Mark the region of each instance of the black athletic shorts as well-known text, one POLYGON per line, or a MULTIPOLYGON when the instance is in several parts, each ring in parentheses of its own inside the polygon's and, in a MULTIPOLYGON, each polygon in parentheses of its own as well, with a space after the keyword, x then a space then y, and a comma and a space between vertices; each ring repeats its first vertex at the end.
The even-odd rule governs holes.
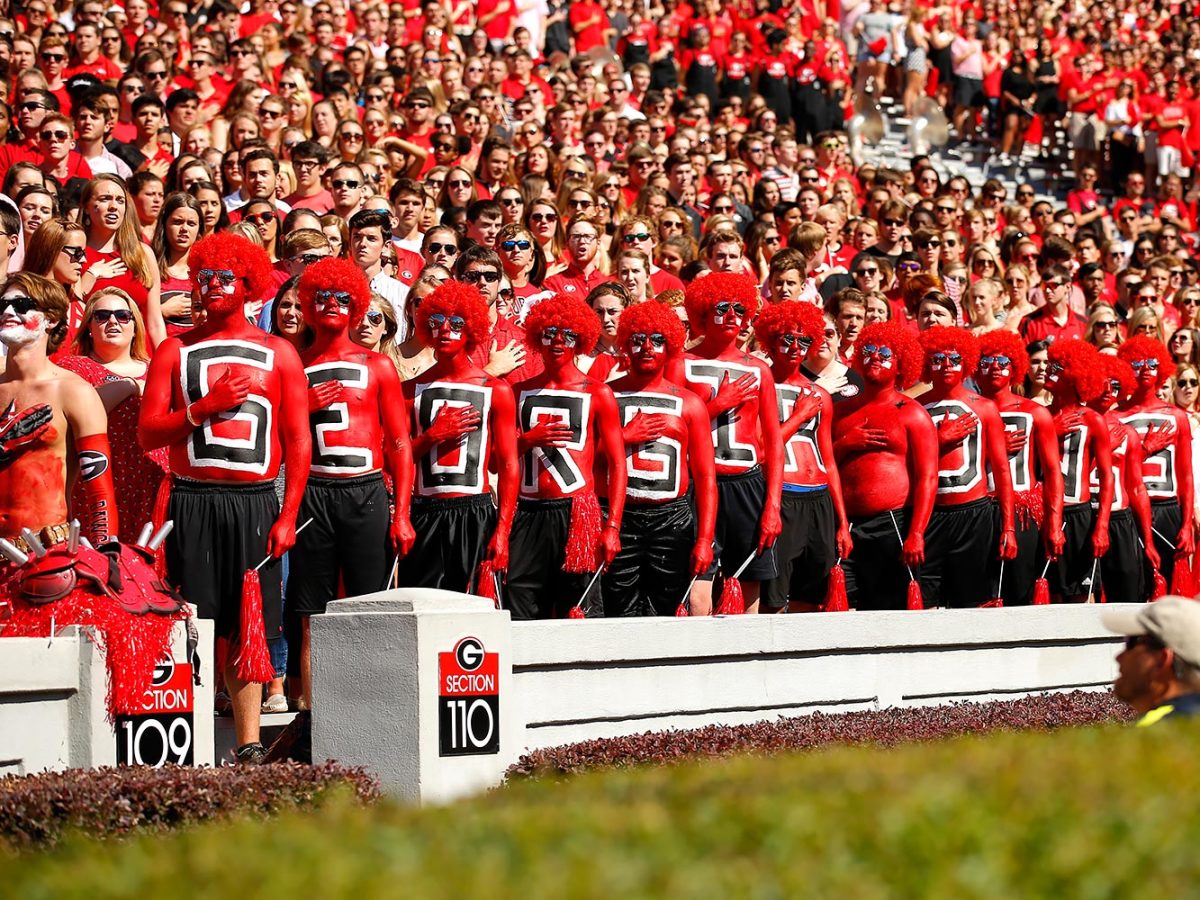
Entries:
MULTIPOLYGON (((502 586, 502 605, 511 612, 512 620, 527 620, 564 618, 578 601, 595 573, 570 573, 563 570, 566 546, 570 531, 572 499, 522 499, 518 501, 510 538, 510 560, 507 576, 502 586)), ((600 586, 598 580, 590 587, 582 608, 587 617, 603 616, 600 600, 600 586)))
POLYGON ((691 556, 696 537, 696 524, 690 495, 662 503, 626 503, 620 531, 621 550, 600 580, 605 617, 652 616, 672 616, 687 593, 691 577, 691 556))
POLYGON ((827 488, 803 491, 783 490, 781 510, 782 531, 775 548, 778 576, 764 584, 760 598, 765 606, 776 609, 786 606, 789 600, 812 604, 824 603, 827 590, 829 572, 837 560, 836 534, 837 520, 831 497, 827 488))
POLYGON ((1145 578, 1145 562, 1135 518, 1131 509, 1115 510, 1111 513, 1109 529, 1111 547, 1101 560, 1100 573, 1106 601, 1128 603, 1146 601, 1149 592, 1145 578))
POLYGON ((989 557, 988 576, 990 599, 998 594, 1002 597, 1005 606, 1031 605, 1035 581, 1040 575, 1045 562, 1040 529, 1031 515, 1015 515, 1017 554, 1016 559, 1004 561, 1002 573, 998 551, 999 541, 1002 530, 1001 514, 998 504, 993 504, 993 534, 995 551, 989 557))
POLYGON ((378 592, 385 589, 390 565, 389 526, 390 522, 388 498, 381 473, 377 472, 357 477, 337 478, 310 476, 300 507, 299 522, 314 521, 297 536, 297 543, 289 558, 288 607, 304 617, 323 613, 328 603, 336 597, 340 577, 347 598, 378 592))
POLYGON ((959 76, 955 76, 954 103, 956 107, 967 107, 977 109, 983 108, 986 104, 986 96, 984 92, 982 79, 966 78, 959 76))
MULTIPOLYGON (((1154 531, 1152 535, 1155 547, 1161 559, 1161 572, 1169 588, 1172 583, 1176 552, 1174 546, 1183 523, 1181 508, 1177 498, 1151 500, 1151 521, 1154 531)), ((1148 561, 1143 561, 1147 599, 1152 585, 1152 572, 1148 561)))
POLYGON ((995 500, 989 496, 959 505, 935 507, 925 533, 925 561, 921 568, 922 593, 926 607, 973 608, 992 600, 991 587, 986 576, 990 560, 997 555, 998 535, 993 536, 995 500))
MULTIPOLYGON (((871 517, 851 520, 852 551, 849 559, 843 561, 848 599, 852 608, 860 610, 903 610, 907 608, 907 593, 910 575, 901 558, 902 542, 900 535, 906 535, 908 509, 897 509, 871 517)), ((919 580, 920 572, 918 568, 913 573, 919 580)))
POLYGON ((426 587, 467 593, 475 590, 478 568, 485 556, 497 524, 497 511, 491 493, 470 496, 446 498, 413 496, 410 515, 416 539, 411 551, 400 560, 397 572, 398 587, 426 587))
MULTIPOLYGON (((241 635, 240 609, 244 573, 258 565, 267 555, 267 536, 281 513, 273 481, 244 485, 211 483, 175 477, 172 484, 167 518, 175 523, 165 547, 169 577, 189 603, 195 604, 200 618, 215 620, 216 636, 234 639, 241 635)), ((265 635, 271 639, 280 633, 282 606, 282 563, 274 558, 259 570, 263 600, 265 635)))
POLYGON ((1100 585, 1099 568, 1094 565, 1092 538, 1094 522, 1094 512, 1088 502, 1064 506, 1063 517, 1064 549, 1061 557, 1050 565, 1047 576, 1052 594, 1064 597, 1082 597, 1092 593, 1098 598, 1100 585))
MULTIPOLYGON (((707 575, 715 574, 719 563, 723 576, 732 577, 757 547, 761 520, 766 494, 765 476, 758 465, 738 475, 717 475, 716 482, 718 503, 715 527, 714 563, 707 575)), ((777 573, 774 547, 770 547, 755 557, 739 577, 742 582, 765 581, 776 577, 777 573)))

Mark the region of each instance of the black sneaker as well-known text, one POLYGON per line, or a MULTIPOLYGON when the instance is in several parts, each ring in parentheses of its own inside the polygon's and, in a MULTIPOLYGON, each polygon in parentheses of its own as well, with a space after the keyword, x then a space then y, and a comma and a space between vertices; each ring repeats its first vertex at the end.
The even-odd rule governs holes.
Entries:
POLYGON ((260 742, 253 742, 239 747, 235 752, 235 760, 238 765, 258 765, 264 762, 266 755, 266 750, 260 742))

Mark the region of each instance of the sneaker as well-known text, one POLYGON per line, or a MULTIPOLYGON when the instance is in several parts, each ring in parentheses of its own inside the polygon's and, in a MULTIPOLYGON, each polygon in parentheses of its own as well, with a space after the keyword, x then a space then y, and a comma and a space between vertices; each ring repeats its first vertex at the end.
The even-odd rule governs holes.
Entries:
POLYGON ((278 694, 274 695, 270 695, 262 705, 261 710, 262 714, 283 713, 289 712, 289 708, 287 698, 283 695, 278 694))
POLYGON ((239 747, 235 752, 235 763, 241 765, 257 765, 262 764, 266 756, 266 750, 260 742, 254 742, 239 747))

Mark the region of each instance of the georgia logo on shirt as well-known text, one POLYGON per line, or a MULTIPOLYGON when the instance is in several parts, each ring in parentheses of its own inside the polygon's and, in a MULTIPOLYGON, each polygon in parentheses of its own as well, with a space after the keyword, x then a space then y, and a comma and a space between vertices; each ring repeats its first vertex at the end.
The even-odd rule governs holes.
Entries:
POLYGON ((564 285, 564 292, 576 292, 576 288, 573 284, 564 285))

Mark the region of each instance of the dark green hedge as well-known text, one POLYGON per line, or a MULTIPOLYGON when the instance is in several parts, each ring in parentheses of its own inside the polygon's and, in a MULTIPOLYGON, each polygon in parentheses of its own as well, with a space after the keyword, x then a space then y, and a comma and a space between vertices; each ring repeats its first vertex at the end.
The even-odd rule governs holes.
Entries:
POLYGON ((846 898, 1193 897, 1200 882, 1200 768, 1193 764, 1200 721, 1167 722, 1146 730, 1121 725, 1042 732, 1008 732, 889 747, 837 747, 818 753, 743 756, 678 765, 592 772, 564 781, 522 781, 470 802, 424 810, 336 801, 310 813, 288 812, 272 820, 209 824, 117 843, 70 839, 53 852, 0 859, 0 893, 23 900, 69 897, 210 898, 252 895, 295 898, 605 898, 846 898))

